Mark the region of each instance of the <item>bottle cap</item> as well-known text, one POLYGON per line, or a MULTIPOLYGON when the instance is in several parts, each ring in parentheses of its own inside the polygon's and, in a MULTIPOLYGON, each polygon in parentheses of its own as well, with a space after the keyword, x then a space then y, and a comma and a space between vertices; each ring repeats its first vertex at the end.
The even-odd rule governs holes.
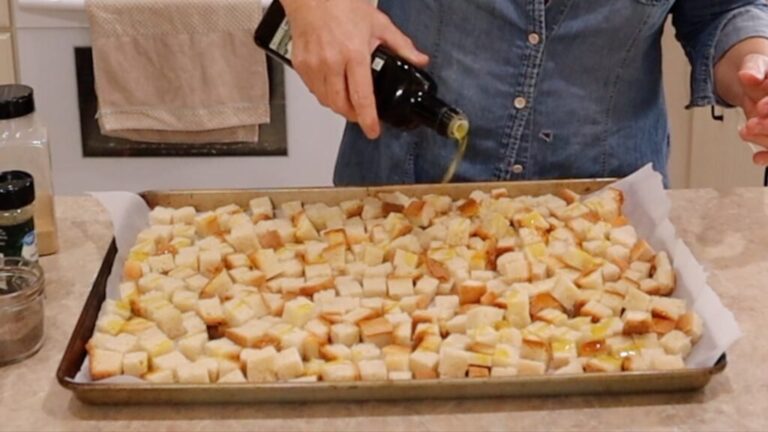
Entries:
POLYGON ((10 84, 12 85, 0 85, 0 120, 7 120, 22 117, 30 114, 35 111, 34 97, 32 88, 24 85, 10 84))
POLYGON ((21 171, 8 171, 0 173, 0 211, 16 210, 27 206, 33 203, 35 199, 35 194, 33 177, 28 173, 21 171))

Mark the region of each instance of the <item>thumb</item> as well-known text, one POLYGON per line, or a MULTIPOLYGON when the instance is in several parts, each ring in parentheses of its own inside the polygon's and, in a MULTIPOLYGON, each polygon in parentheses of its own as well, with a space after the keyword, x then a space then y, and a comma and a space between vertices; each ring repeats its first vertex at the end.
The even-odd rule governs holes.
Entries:
POLYGON ((394 53, 416 66, 423 67, 427 65, 429 61, 429 57, 417 49, 411 40, 396 27, 389 18, 382 14, 376 29, 374 36, 386 46, 395 52, 394 53))
POLYGON ((760 87, 768 78, 768 57, 757 54, 752 54, 745 57, 741 69, 739 73, 739 77, 743 85, 751 87, 760 87))

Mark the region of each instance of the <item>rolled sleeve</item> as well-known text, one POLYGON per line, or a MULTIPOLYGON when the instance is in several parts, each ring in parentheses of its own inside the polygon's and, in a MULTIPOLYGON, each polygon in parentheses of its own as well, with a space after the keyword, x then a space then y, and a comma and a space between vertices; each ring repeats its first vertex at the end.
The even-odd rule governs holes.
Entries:
POLYGON ((762 0, 748 1, 704 1, 700 0, 688 1, 684 0, 678 2, 673 11, 673 17, 678 39, 681 43, 692 66, 691 81, 691 98, 688 108, 713 105, 731 106, 717 96, 715 89, 714 70, 716 63, 736 44, 750 37, 768 37, 768 4, 762 0))

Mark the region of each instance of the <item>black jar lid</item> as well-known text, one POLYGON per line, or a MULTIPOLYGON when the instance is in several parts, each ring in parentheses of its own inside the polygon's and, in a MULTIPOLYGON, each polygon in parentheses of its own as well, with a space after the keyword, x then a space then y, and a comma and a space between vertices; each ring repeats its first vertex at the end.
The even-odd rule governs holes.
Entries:
POLYGON ((28 173, 21 171, 7 171, 5 172, 0 172, 0 211, 16 210, 27 206, 33 203, 35 199, 35 194, 33 177, 28 173))
POLYGON ((9 85, 0 85, 0 120, 7 120, 22 117, 33 113, 35 109, 33 89, 25 85, 11 84, 9 85))

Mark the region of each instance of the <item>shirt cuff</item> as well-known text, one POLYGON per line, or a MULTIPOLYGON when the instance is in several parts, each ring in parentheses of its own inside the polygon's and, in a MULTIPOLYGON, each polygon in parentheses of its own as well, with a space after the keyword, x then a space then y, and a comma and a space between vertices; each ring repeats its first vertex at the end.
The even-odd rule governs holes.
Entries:
POLYGON ((724 17, 717 29, 714 42, 711 46, 711 50, 707 54, 707 58, 703 64, 699 65, 698 73, 694 72, 694 82, 693 96, 690 106, 706 106, 715 104, 726 107, 733 107, 716 94, 714 74, 715 65, 733 46, 746 39, 754 37, 763 37, 768 39, 768 5, 740 8, 724 17))

